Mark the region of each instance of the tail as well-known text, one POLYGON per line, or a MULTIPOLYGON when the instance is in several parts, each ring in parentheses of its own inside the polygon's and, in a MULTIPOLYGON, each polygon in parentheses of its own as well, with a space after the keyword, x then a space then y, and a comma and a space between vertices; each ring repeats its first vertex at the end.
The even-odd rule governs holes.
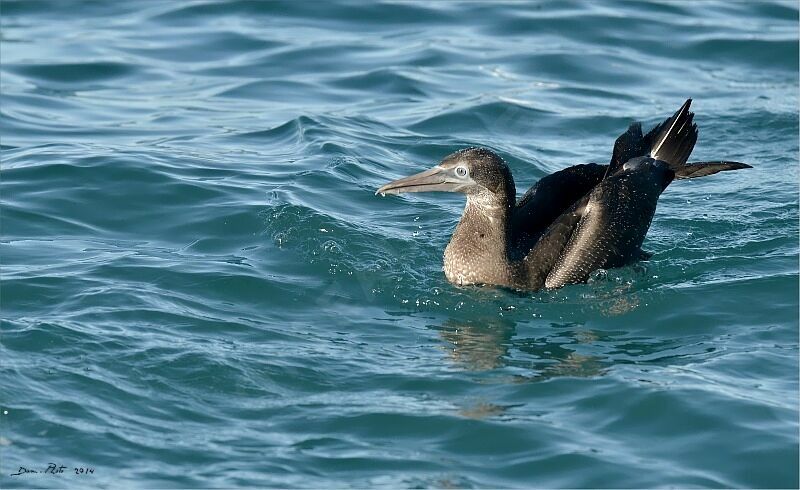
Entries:
POLYGON ((655 159, 667 162, 672 170, 677 174, 679 169, 685 166, 697 140, 698 133, 697 126, 693 122, 694 113, 690 112, 691 99, 687 99, 678 111, 671 117, 653 129, 644 137, 645 141, 650 141, 650 147, 649 156, 655 159))
POLYGON ((692 150, 697 140, 697 126, 692 122, 694 114, 688 110, 692 100, 688 98, 681 108, 672 116, 643 135, 641 123, 633 123, 616 141, 611 161, 606 176, 614 173, 628 161, 634 158, 647 156, 667 162, 672 169, 676 171, 685 165, 692 150))
POLYGON ((612 173, 630 159, 640 156, 648 156, 666 162, 674 173, 676 179, 684 179, 695 178, 714 174, 718 172, 752 167, 744 163, 724 161, 686 163, 696 143, 698 135, 697 125, 693 123, 694 113, 689 111, 692 100, 688 99, 674 115, 655 127, 646 134, 642 136, 641 125, 637 123, 631 125, 627 132, 620 136, 615 144, 614 153, 608 172, 612 173))
POLYGON ((652 137, 650 157, 667 162, 675 174, 675 179, 687 179, 701 177, 714 174, 718 172, 752 167, 744 163, 723 161, 686 163, 696 143, 698 134, 697 126, 693 122, 694 113, 688 111, 692 100, 688 98, 681 108, 670 118, 655 128, 644 137, 645 141, 652 137))

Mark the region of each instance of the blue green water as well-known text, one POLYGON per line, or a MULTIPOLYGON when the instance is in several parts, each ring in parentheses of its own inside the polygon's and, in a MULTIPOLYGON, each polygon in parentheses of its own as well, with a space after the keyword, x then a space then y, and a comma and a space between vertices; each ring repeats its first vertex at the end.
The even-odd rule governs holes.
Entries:
POLYGON ((28 2, 1 1, 1 318, 0 487, 601 487, 798 487, 798 12, 796 2, 719 2, 371 3, 218 1, 28 2), (594 276, 590 283, 538 294, 450 286, 441 271, 443 250, 464 204, 458 196, 427 194, 380 198, 372 194, 384 182, 425 169, 453 150, 472 145, 490 146, 508 160, 521 192, 547 173, 578 163, 608 160, 613 141, 634 118, 656 124, 688 98, 693 96, 701 136, 692 159, 735 159, 755 168, 674 184, 664 193, 645 245, 652 260, 594 276), (62 475, 41 473, 52 462, 67 467, 62 475), (76 476, 74 467, 91 467, 95 473, 76 476), (11 476, 22 466, 40 473, 11 476))

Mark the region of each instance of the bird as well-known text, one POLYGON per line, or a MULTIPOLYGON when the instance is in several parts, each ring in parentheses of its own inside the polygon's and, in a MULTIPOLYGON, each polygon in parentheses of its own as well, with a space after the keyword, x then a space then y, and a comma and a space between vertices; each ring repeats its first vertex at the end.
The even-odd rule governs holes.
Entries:
POLYGON ((591 163, 574 165, 543 177, 518 200, 511 170, 499 155, 485 147, 470 147, 447 155, 434 168, 384 184, 375 193, 381 195, 420 192, 457 192, 467 196, 464 211, 444 252, 443 271, 448 281, 456 286, 481 285, 533 291, 586 282, 594 271, 625 266, 652 256, 641 248, 653 218, 660 195, 675 180, 699 178, 723 171, 752 168, 749 164, 732 161, 687 162, 697 140, 698 130, 690 110, 692 99, 688 99, 675 113, 644 134, 641 122, 635 122, 615 141, 609 165, 591 163))

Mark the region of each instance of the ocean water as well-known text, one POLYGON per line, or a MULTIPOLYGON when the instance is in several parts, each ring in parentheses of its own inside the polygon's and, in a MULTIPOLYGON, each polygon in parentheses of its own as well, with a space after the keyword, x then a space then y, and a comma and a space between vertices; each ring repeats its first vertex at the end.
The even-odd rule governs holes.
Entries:
POLYGON ((420 3, 201 1, 1 1, 0 52, 0 181, 1 343, 0 482, 1 488, 408 487, 798 487, 798 10, 796 2, 659 2, 420 3), (430 167, 451 151, 471 145, 490 146, 510 163, 520 193, 548 173, 579 162, 607 162, 615 138, 635 119, 651 126, 671 113, 691 96, 701 134, 692 159, 731 159, 750 163, 754 168, 671 185, 662 197, 644 248, 655 254, 648 262, 595 274, 589 284, 533 293, 448 285, 442 273, 442 253, 464 204, 460 196, 429 194, 377 197, 373 190, 388 181, 430 167))

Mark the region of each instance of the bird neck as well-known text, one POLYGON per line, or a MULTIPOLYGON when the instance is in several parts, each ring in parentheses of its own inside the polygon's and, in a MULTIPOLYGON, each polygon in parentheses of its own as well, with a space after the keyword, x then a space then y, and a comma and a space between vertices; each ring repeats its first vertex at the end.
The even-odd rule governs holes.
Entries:
POLYGON ((458 234, 460 239, 470 240, 474 243, 479 244, 482 251, 506 255, 508 246, 511 242, 510 207, 497 202, 488 202, 481 200, 468 198, 462 217, 454 235, 454 239, 458 234))
POLYGON ((511 272, 510 249, 511 245, 510 206, 497 200, 472 196, 468 196, 467 203, 462 216, 445 251, 444 263, 445 273, 450 281, 459 284, 481 283, 486 284, 503 284, 509 282, 511 272))

